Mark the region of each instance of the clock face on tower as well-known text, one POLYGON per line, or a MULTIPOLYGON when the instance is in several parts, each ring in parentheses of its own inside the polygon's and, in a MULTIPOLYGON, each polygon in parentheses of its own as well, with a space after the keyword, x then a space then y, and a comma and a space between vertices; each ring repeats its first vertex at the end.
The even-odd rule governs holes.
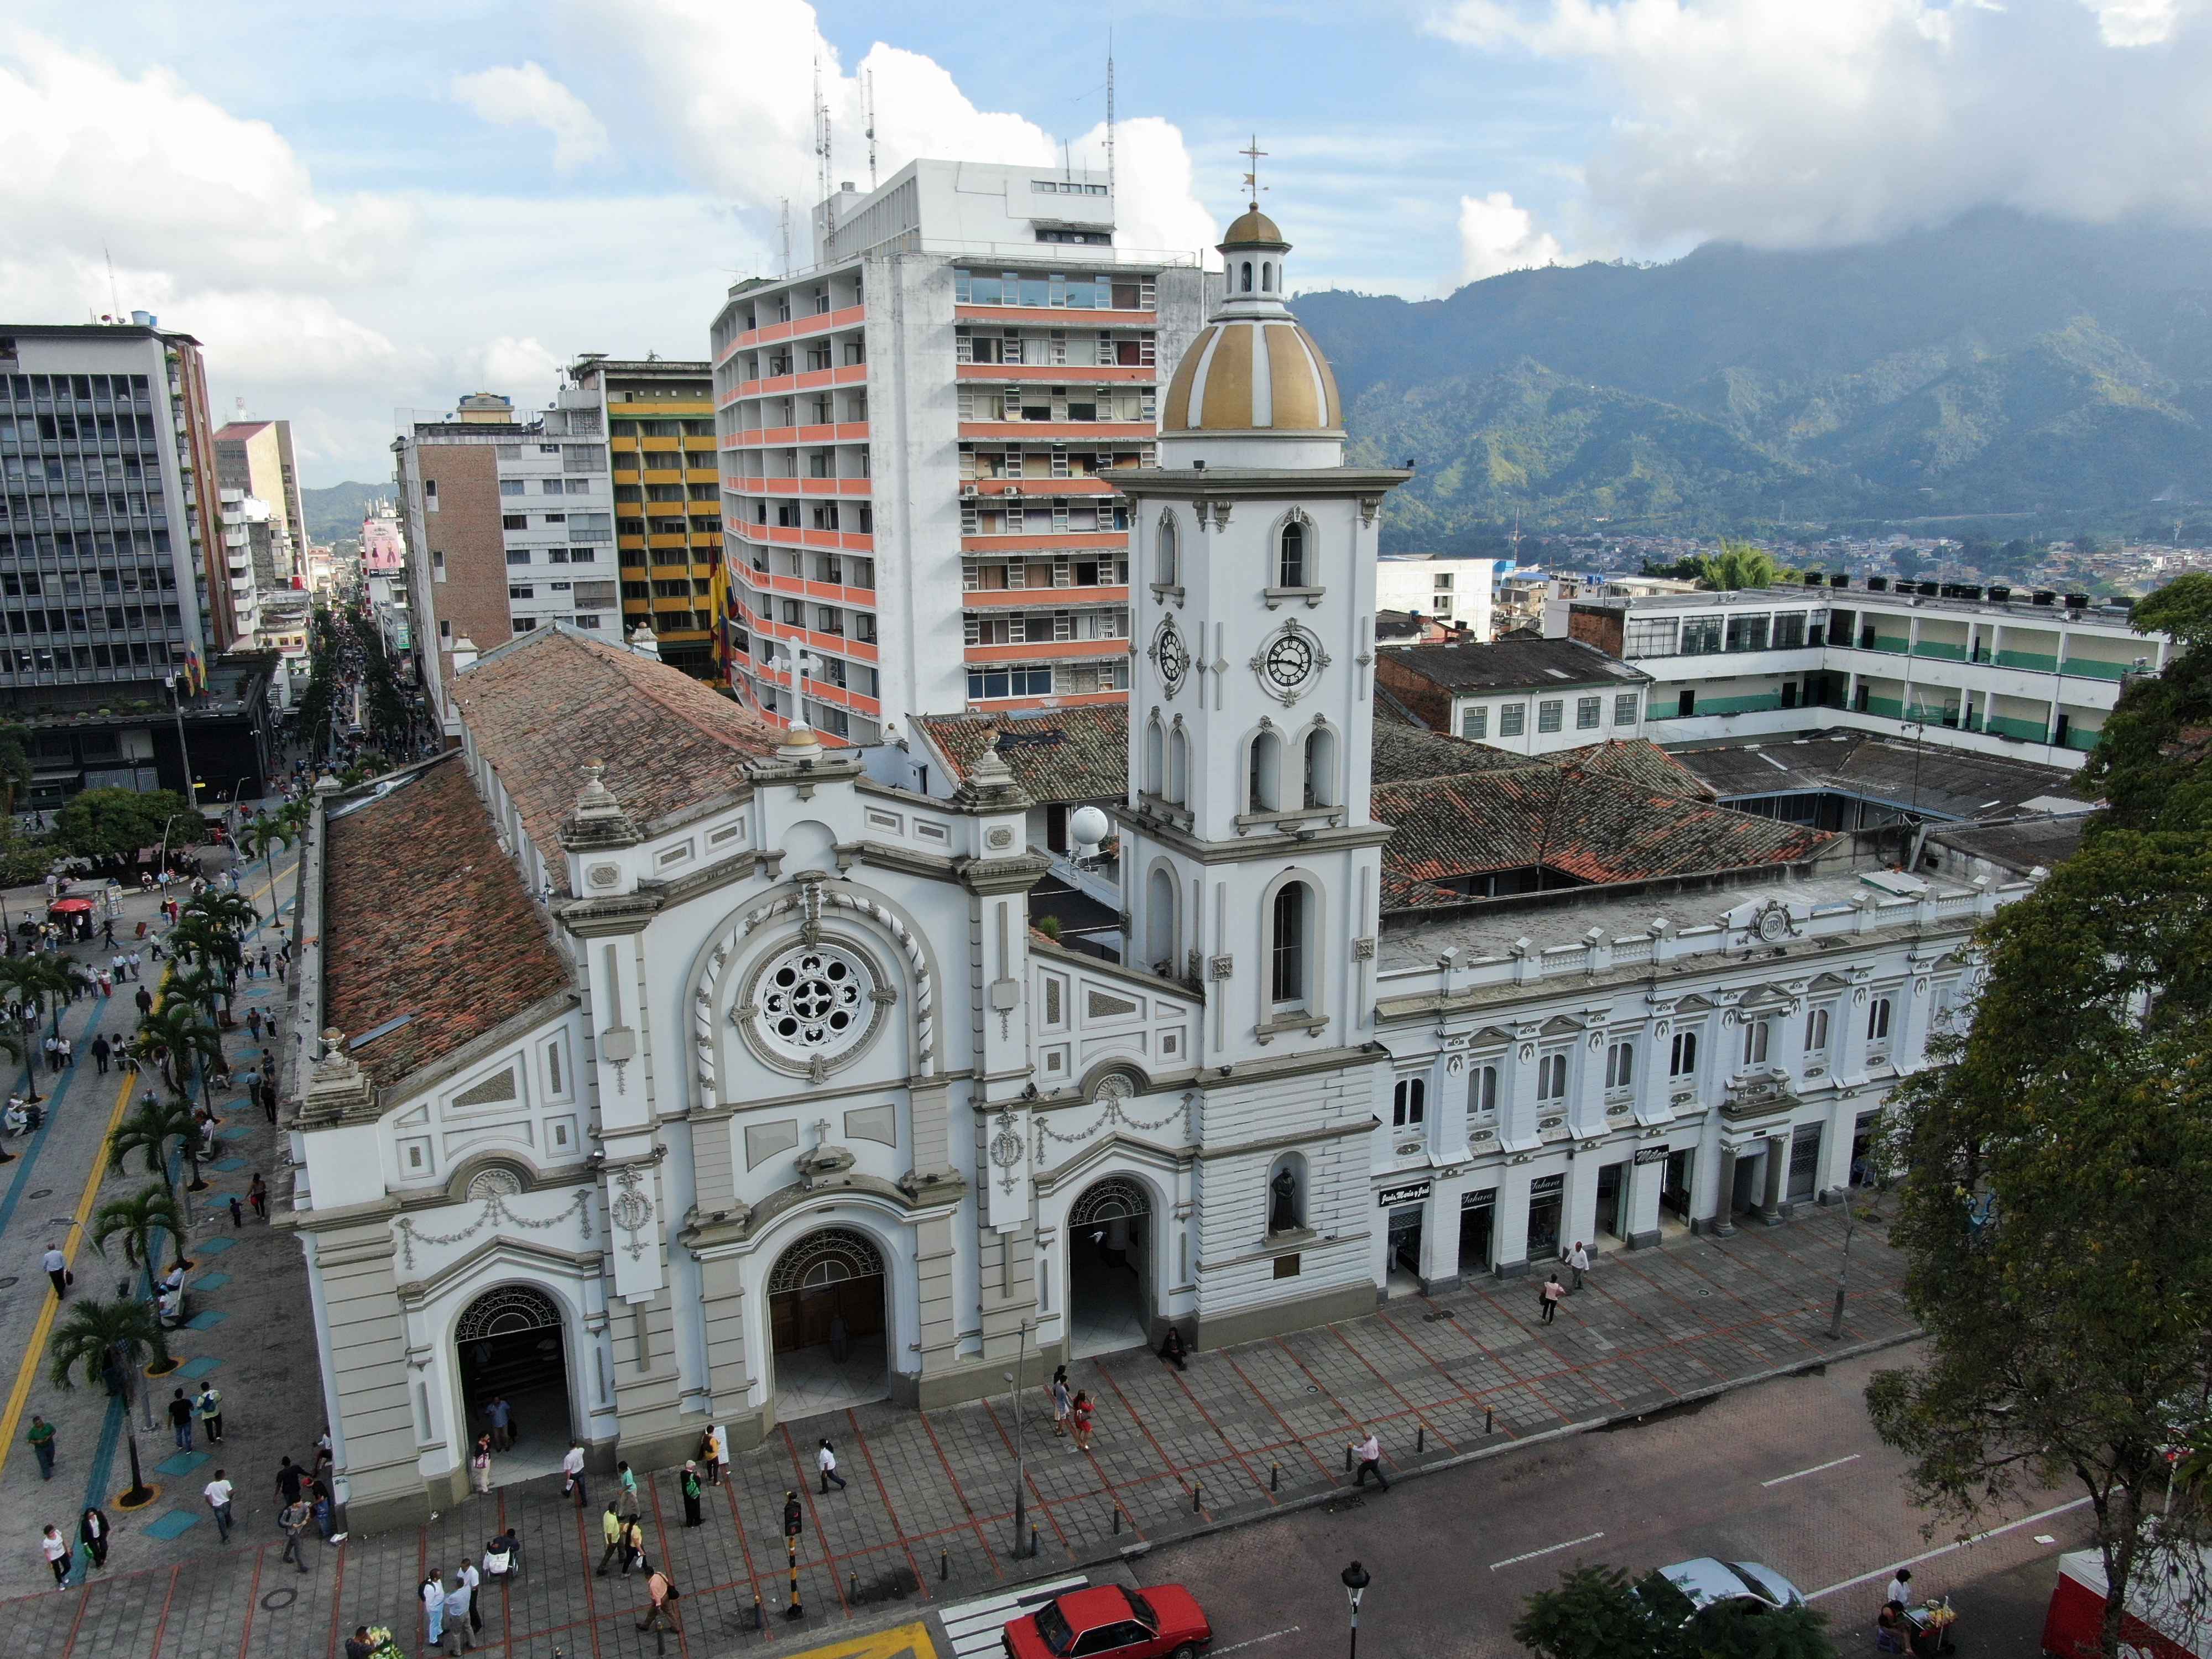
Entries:
POLYGON ((1190 665, 1188 648, 1171 619, 1162 623, 1155 635, 1152 653, 1167 695, 1171 697, 1179 690, 1190 665))
POLYGON ((1286 705, 1293 703, 1311 689, 1330 660, 1317 635, 1291 620, 1264 641, 1251 664, 1265 692, 1286 705))

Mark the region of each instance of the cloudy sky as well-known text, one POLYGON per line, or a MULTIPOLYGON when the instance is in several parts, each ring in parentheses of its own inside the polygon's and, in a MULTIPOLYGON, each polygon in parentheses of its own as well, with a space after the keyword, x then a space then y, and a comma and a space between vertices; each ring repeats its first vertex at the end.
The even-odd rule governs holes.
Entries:
POLYGON ((1709 237, 1800 247, 1867 240, 1991 203, 2099 223, 2139 213, 2212 223, 2212 0, 1127 0, 1109 8, 915 6, 845 0, 379 0, 379 3, 10 0, 0 61, 0 321, 76 321, 113 307, 150 308, 206 343, 220 410, 293 418, 308 484, 386 477, 396 410, 439 410, 480 386, 540 403, 577 351, 699 356, 720 294, 733 277, 777 270, 777 210, 787 197, 802 228, 817 174, 809 129, 815 63, 834 112, 837 175, 866 180, 860 88, 872 72, 881 173, 917 155, 1101 163, 1107 19, 1114 20, 1123 243, 1188 250, 1237 207, 1238 148, 1258 130, 1269 207, 1297 244, 1298 283, 1429 296, 1516 266, 1591 258, 1668 258, 1709 237))

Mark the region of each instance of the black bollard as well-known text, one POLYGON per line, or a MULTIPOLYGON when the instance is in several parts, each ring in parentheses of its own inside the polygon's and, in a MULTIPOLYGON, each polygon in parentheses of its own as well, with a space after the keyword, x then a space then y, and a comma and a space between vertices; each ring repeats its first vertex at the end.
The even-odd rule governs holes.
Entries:
POLYGON ((1192 1513, 1197 1514, 1201 1512, 1202 1483, 1194 1483, 1192 1496, 1192 1513))
POLYGON ((941 1548, 940 1556, 940 1583, 949 1579, 949 1548, 941 1548))
POLYGON ((1114 1508, 1112 1518, 1112 1534, 1118 1536, 1121 1529, 1121 1511, 1117 1503, 1114 1508))
POLYGON ((1424 1424, 1417 1431, 1417 1454, 1425 1451, 1425 1427, 1424 1424))
POLYGON ((857 1605, 860 1600, 857 1577, 857 1571, 850 1572, 849 1600, 854 1604, 857 1605))
POLYGON ((1494 1431, 1494 1409, 1486 1407, 1485 1431, 1486 1436, 1494 1431))
POLYGON ((1347 1474, 1353 1471, 1353 1459, 1354 1447, 1347 1445, 1345 1455, 1345 1471, 1347 1474))
POLYGON ((1270 1486, 1269 1489, 1271 1492, 1279 1491, 1279 1463, 1271 1462, 1270 1486))
POLYGON ((1030 1530, 1029 1558, 1034 1559, 1037 1558, 1038 1551, 1039 1533, 1036 1526, 1033 1523, 1030 1530))
POLYGON ((757 1589, 753 1595, 752 1627, 757 1632, 763 1630, 763 1614, 762 1601, 757 1589))

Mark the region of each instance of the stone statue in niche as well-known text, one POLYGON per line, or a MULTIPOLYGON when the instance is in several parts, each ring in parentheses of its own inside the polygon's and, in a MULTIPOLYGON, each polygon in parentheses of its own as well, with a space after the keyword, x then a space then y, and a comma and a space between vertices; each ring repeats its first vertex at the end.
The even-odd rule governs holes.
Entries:
POLYGON ((1296 1231, 1301 1224, 1297 1212, 1297 1185, 1295 1175, 1288 1167, 1278 1170, 1270 1184, 1272 1196, 1269 1228, 1270 1233, 1280 1233, 1296 1231))

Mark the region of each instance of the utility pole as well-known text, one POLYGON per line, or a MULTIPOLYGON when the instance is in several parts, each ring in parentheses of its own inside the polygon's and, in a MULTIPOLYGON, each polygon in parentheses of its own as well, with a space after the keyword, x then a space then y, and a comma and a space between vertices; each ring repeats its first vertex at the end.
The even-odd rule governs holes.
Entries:
POLYGON ((185 739, 185 730, 181 714, 181 696, 179 687, 179 676, 173 673, 166 676, 166 684, 172 696, 173 714, 179 746, 180 761, 184 772, 186 787, 185 794, 188 804, 198 811, 197 786, 193 775, 185 739))
POLYGON ((866 72, 865 79, 865 100, 866 137, 867 142, 870 186, 872 193, 877 187, 878 179, 875 112, 872 73, 871 70, 866 72))
POLYGON ((1021 1393, 1021 1374, 1025 1360, 1028 1321, 1022 1321, 1016 1369, 1002 1375, 1011 1386, 1010 1409, 1016 1424, 1017 1467, 1014 1510, 1014 1551, 1017 1559, 1022 1556, 1026 1523, 1025 1434, 1020 1405, 1021 1393))

